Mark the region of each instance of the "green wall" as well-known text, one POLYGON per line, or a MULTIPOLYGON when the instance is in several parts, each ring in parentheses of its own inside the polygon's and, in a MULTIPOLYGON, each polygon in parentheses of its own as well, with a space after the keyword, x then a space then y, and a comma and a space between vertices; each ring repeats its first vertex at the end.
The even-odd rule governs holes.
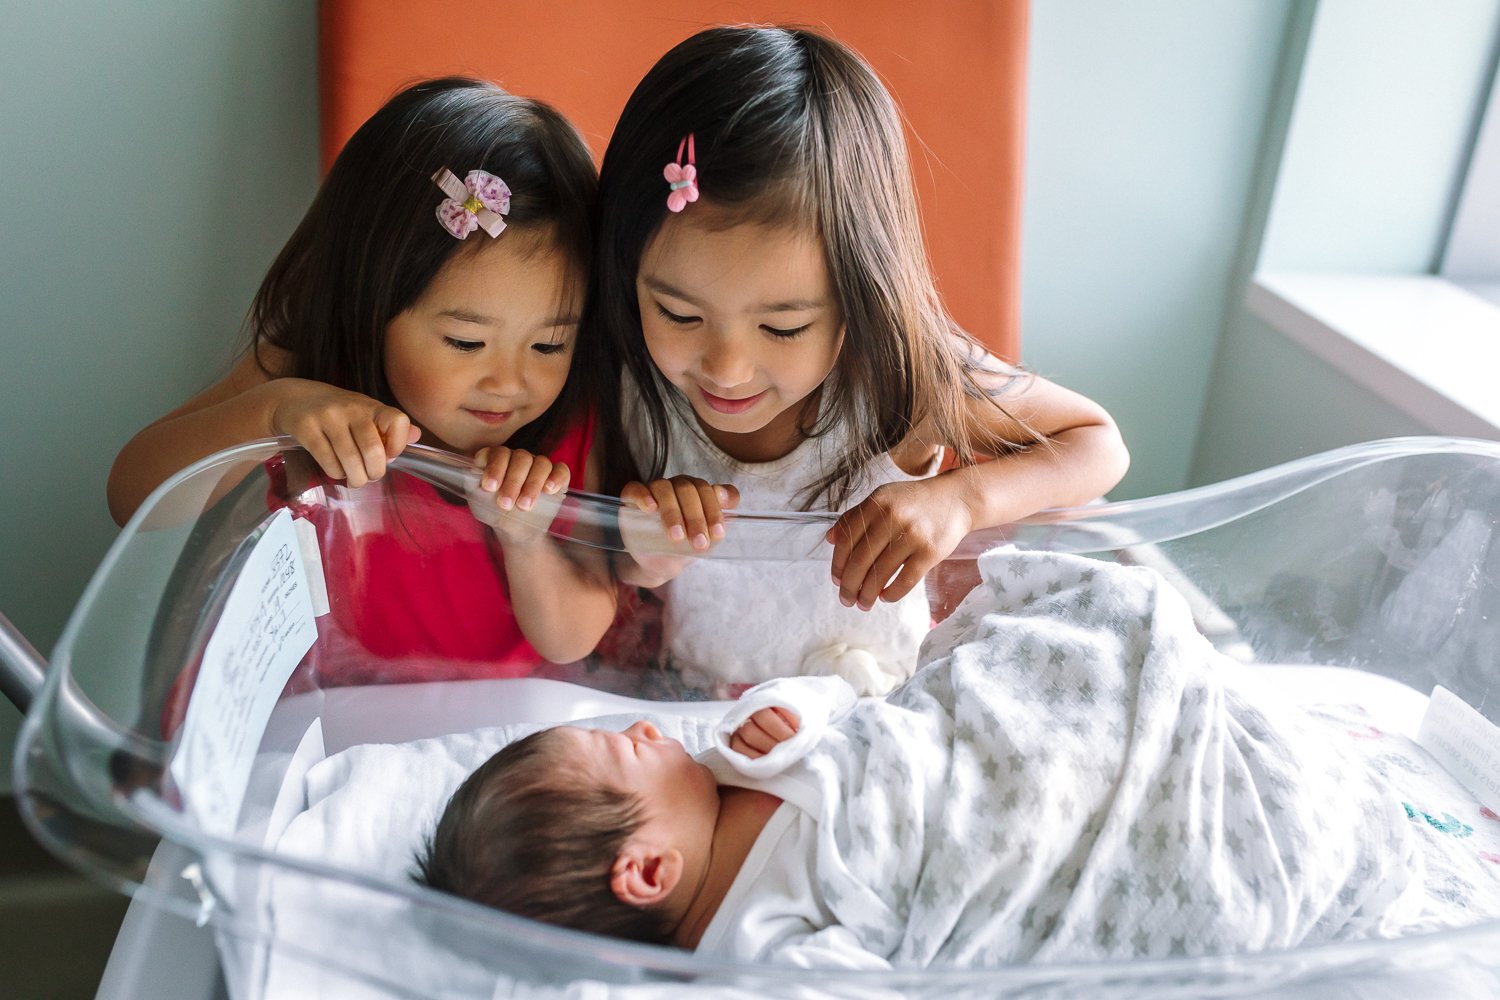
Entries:
POLYGON ((1500 35, 1500 4, 1493 0, 1446 0, 1436 6, 1400 0, 1318 0, 1305 58, 1296 70, 1295 99, 1267 216, 1259 267, 1272 271, 1429 272, 1436 264, 1488 88, 1500 35))
POLYGON ((1263 131, 1292 5, 1284 0, 1141 0, 1120 4, 1069 0, 1035 0, 1032 7, 1024 216, 1022 360, 1029 368, 1099 400, 1117 418, 1132 453, 1131 470, 1112 500, 1171 492, 1184 486, 1231 285, 1263 131))
MULTIPOLYGON (((115 452, 139 427, 209 382, 225 367, 255 285, 311 197, 316 185, 315 4, 188 0, 123 4, 94 0, 64 0, 45 4, 7 4, 0 26, 0 332, 0 610, 46 654, 116 530, 105 508, 104 482, 115 452)), ((0 741, 12 741, 19 715, 0 703, 0 741)), ((10 789, 9 751, 0 754, 0 791, 10 789)))
POLYGON ((1220 346, 1212 394, 1200 426, 1199 443, 1192 470, 1195 484, 1218 482, 1305 456, 1363 441, 1431 433, 1420 424, 1302 348, 1252 314, 1240 310, 1231 320, 1220 346))
POLYGON ((1197 435, 1188 484, 1215 482, 1343 445, 1435 430, 1367 390, 1251 314, 1244 305, 1244 291, 1254 271, 1419 274, 1434 270, 1500 48, 1500 0, 1451 0, 1435 5, 1398 0, 1320 0, 1300 5, 1288 45, 1306 50, 1283 62, 1241 242, 1242 250, 1225 307, 1222 336, 1197 435))

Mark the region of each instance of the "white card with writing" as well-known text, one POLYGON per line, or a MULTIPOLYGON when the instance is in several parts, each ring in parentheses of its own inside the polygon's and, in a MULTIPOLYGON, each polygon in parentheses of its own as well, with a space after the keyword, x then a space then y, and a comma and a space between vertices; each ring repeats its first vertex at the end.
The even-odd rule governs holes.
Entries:
POLYGON ((1482 805, 1500 809, 1500 728, 1446 688, 1435 686, 1417 739, 1482 805))
POLYGON ((281 509, 271 519, 234 581, 220 619, 206 646, 170 768, 188 810, 206 831, 226 836, 233 831, 265 726, 286 682, 317 636, 307 575, 289 510, 281 509))

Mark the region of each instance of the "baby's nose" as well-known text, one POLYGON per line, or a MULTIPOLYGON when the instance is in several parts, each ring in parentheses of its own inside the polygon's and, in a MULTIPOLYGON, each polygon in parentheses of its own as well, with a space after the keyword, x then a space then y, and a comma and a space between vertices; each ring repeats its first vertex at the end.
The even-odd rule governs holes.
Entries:
POLYGON ((650 741, 662 740, 662 735, 659 729, 649 721, 641 720, 626 729, 628 733, 650 741))

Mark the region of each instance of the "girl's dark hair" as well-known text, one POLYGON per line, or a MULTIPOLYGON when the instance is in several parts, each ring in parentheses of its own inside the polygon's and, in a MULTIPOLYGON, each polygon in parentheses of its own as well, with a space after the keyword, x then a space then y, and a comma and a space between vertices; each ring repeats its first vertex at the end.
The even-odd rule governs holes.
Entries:
MULTIPOLYGON (((252 351, 267 343, 292 355, 291 370, 272 373, 319 380, 396 405, 384 373, 384 334, 389 321, 413 305, 450 257, 487 245, 490 238, 479 230, 461 242, 441 227, 434 212, 444 195, 431 176, 445 167, 461 179, 471 170, 483 169, 502 178, 512 191, 507 230, 496 239, 548 238, 538 253, 558 248, 581 281, 592 256, 592 223, 598 180, 590 153, 572 125, 550 106, 477 80, 453 77, 420 82, 399 92, 354 133, 335 161, 306 215, 267 273, 251 308, 252 351)), ((549 411, 517 434, 515 445, 535 450, 550 444, 563 420, 597 395, 588 383, 604 369, 581 330, 568 383, 549 411)))
POLYGON ((807 508, 824 496, 831 508, 844 504, 862 465, 898 444, 924 419, 964 465, 976 460, 974 441, 995 453, 1016 445, 988 440, 968 415, 965 398, 993 397, 998 390, 981 385, 980 375, 1001 375, 1003 388, 1019 373, 996 366, 985 350, 954 323, 941 304, 926 254, 900 114, 885 87, 857 54, 836 41, 801 28, 742 26, 707 29, 681 42, 658 61, 634 91, 610 140, 601 169, 598 243, 587 324, 598 324, 640 390, 655 450, 642 477, 657 478, 666 467, 666 428, 675 390, 657 372, 645 348, 635 283, 643 252, 665 218, 667 186, 661 174, 687 133, 694 134, 701 197, 731 210, 730 221, 807 226, 821 236, 847 334, 834 374, 823 386, 815 420, 804 412, 801 430, 814 437, 841 423, 849 426, 852 446, 802 498, 807 508))
POLYGON ((421 884, 531 919, 603 935, 658 944, 670 944, 670 931, 659 911, 631 906, 615 896, 610 884, 611 868, 622 847, 643 821, 637 798, 581 776, 556 746, 555 730, 544 730, 506 746, 477 769, 453 795, 418 858, 414 879, 421 884))

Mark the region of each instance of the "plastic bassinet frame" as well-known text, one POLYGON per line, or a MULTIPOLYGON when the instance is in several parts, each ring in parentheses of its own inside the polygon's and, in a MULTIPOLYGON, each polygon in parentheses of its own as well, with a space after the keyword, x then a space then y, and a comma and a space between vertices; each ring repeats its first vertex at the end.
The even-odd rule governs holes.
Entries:
MULTIPOLYGON (((1461 995, 1500 995, 1500 922, 1394 940, 1351 942, 1289 951, 1184 959, 871 974, 739 965, 549 928, 417 888, 276 854, 245 838, 211 835, 190 822, 163 771, 174 746, 159 735, 163 692, 204 647, 246 544, 267 519, 265 461, 298 450, 287 440, 266 440, 222 452, 180 473, 150 497, 112 547, 65 628, 39 691, 41 657, 0 619, 4 693, 23 707, 33 694, 16 757, 16 784, 27 823, 44 844, 80 870, 153 905, 211 925, 241 958, 274 952, 316 966, 328 982, 387 996, 567 995, 924 996, 1395 996, 1447 986, 1461 995), (256 907, 255 887, 271 879, 301 883, 335 901, 327 937, 315 947, 283 937, 256 907), (210 884, 183 871, 225 873, 210 884)), ((974 556, 998 543, 1154 564, 1188 594, 1209 637, 1246 661, 1351 667, 1397 679, 1423 693, 1442 683, 1493 721, 1500 721, 1500 542, 1500 444, 1461 439, 1407 438, 1347 447, 1230 481, 1157 498, 1046 512, 1017 525, 971 535, 930 585, 938 616, 962 593, 974 556)), ((803 559, 831 520, 825 514, 739 514, 717 558, 803 559)), ((441 452, 413 447, 394 468, 458 493, 473 470, 441 452)), ((577 513, 570 535, 606 547, 619 501, 572 493, 577 513)), ((357 718, 333 719, 337 699, 314 694, 312 710, 357 731, 357 718)), ((606 667, 572 679, 620 678, 606 667)))

